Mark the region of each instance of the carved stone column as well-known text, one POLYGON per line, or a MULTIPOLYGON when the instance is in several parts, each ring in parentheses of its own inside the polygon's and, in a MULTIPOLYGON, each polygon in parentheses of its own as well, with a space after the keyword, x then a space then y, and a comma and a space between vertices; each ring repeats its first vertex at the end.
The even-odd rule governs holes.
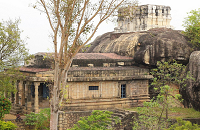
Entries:
POLYGON ((30 82, 27 81, 26 83, 26 87, 28 90, 27 103, 27 110, 30 111, 31 111, 32 106, 31 103, 31 96, 32 98, 31 91, 31 87, 30 82))
POLYGON ((40 82, 34 82, 35 90, 35 95, 34 108, 35 113, 38 113, 39 111, 39 106, 38 93, 38 87, 40 84, 40 82))
POLYGON ((24 81, 22 82, 22 86, 21 99, 21 105, 24 106, 25 106, 25 86, 26 82, 24 81))
POLYGON ((11 100, 12 104, 14 104, 15 98, 15 96, 13 92, 11 92, 11 100))
POLYGON ((15 104, 17 104, 18 106, 19 102, 19 81, 17 81, 16 84, 16 90, 17 90, 15 94, 15 104))

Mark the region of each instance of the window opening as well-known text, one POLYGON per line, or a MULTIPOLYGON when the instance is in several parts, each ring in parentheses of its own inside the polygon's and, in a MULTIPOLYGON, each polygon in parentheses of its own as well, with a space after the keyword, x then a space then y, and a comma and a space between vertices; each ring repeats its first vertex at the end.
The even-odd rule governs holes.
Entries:
POLYGON ((89 86, 89 90, 99 90, 99 86, 89 86))

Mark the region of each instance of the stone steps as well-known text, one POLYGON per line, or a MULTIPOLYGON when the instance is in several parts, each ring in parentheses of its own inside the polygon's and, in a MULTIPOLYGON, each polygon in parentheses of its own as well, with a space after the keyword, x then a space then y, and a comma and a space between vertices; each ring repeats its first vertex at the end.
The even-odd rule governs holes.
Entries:
POLYGON ((121 130, 128 129, 132 129, 133 118, 131 118, 137 114, 134 112, 129 111, 121 109, 116 109, 111 111, 113 111, 113 112, 112 116, 113 120, 112 126, 113 124, 114 128, 117 128, 114 130, 121 130), (115 124, 114 120, 115 121, 114 117, 118 117, 121 121, 121 123, 115 124))
POLYGON ((18 104, 14 104, 16 105, 13 105, 10 111, 10 113, 15 114, 19 113, 20 114, 24 113, 23 112, 23 107, 18 104))

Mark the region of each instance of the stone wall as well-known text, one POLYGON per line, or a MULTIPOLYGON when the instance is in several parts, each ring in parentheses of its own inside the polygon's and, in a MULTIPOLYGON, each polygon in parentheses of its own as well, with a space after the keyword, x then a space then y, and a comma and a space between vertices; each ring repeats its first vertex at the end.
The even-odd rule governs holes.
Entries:
POLYGON ((72 128, 74 124, 78 122, 80 119, 80 117, 89 116, 90 116, 92 111, 76 111, 72 112, 59 112, 58 125, 58 130, 65 130, 69 128, 72 128))
POLYGON ((68 86, 67 91, 69 93, 68 95, 68 99, 87 99, 106 98, 120 98, 121 96, 121 85, 124 84, 126 85, 126 97, 129 98, 139 95, 148 95, 148 80, 136 80, 132 81, 120 81, 122 82, 116 81, 109 81, 91 82, 68 82, 68 86), (89 90, 89 86, 98 86, 98 90, 89 90))
POLYGON ((69 99, 83 99, 106 98, 120 97, 119 93, 120 92, 118 86, 118 82, 114 81, 109 81, 105 82, 72 82, 68 83, 69 87, 68 88, 69 96, 68 94, 69 99), (89 90, 89 86, 98 86, 98 90, 89 90))
MULTIPOLYGON (((69 112, 59 112, 58 125, 58 130, 65 130, 73 127, 73 125, 77 123, 80 119, 80 117, 90 116, 92 112, 93 111, 71 111, 69 112)), ((113 123, 114 130, 118 130, 122 129, 123 130, 128 130, 132 129, 132 127, 134 119, 133 117, 137 117, 137 113, 135 112, 127 111, 118 109, 112 110, 108 110, 113 112, 113 115, 111 116, 119 117, 119 118, 121 121, 122 122, 117 124, 113 123)))

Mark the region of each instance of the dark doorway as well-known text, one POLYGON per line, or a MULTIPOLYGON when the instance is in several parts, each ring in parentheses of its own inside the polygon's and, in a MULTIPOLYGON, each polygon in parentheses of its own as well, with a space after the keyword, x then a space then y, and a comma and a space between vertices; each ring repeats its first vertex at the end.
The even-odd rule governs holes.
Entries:
POLYGON ((126 84, 122 84, 121 87, 121 98, 126 98, 126 84))

